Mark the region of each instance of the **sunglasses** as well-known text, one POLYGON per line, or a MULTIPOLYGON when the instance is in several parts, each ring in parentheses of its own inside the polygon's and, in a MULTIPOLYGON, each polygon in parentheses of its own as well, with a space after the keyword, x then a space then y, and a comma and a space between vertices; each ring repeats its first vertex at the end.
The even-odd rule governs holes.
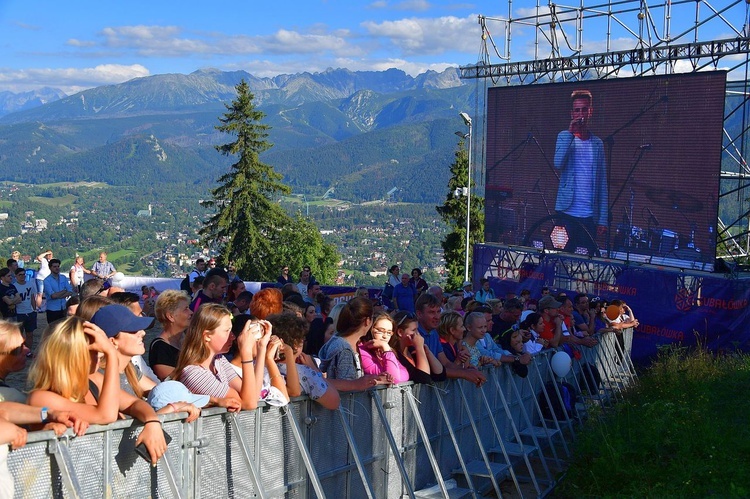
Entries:
POLYGON ((398 327, 402 326, 405 321, 415 319, 416 317, 414 313, 410 312, 406 312, 402 318, 398 321, 397 326, 398 327))

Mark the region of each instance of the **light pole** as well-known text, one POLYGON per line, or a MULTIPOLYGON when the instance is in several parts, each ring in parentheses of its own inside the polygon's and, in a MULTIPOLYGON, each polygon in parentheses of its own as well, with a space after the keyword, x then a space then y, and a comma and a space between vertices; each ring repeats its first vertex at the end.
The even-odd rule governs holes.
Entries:
POLYGON ((470 218, 471 196, 471 184, 472 162, 472 119, 466 112, 458 113, 469 129, 467 136, 468 138, 468 170, 467 193, 467 209, 466 232, 465 266, 465 281, 469 281, 469 256, 470 234, 470 218))

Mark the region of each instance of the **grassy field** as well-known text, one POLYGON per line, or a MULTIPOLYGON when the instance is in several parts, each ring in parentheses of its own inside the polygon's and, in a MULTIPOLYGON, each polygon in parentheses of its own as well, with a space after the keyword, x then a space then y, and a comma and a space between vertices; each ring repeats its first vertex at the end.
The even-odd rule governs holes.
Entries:
POLYGON ((0 200, 0 209, 2 209, 9 208, 13 206, 13 202, 4 200, 0 200))
POLYGON ((70 194, 63 195, 65 196, 51 198, 47 197, 35 196, 30 196, 28 199, 31 201, 36 202, 47 205, 57 207, 66 206, 74 203, 78 198, 77 196, 70 194))
POLYGON ((702 349, 673 347, 662 352, 656 362, 640 379, 639 387, 609 415, 600 419, 592 417, 576 443, 576 455, 561 485, 553 493, 557 497, 750 497, 750 397, 746 396, 750 382, 750 356, 743 354, 715 355, 702 349))

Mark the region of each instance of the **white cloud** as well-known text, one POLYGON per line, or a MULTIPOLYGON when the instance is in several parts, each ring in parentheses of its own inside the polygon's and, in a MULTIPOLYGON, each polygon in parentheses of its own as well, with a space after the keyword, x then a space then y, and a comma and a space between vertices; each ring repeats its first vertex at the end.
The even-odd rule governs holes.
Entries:
POLYGON ((34 31, 39 31, 42 29, 40 26, 34 25, 29 24, 18 21, 13 22, 13 24, 17 27, 25 30, 34 31))
POLYGON ((19 70, 6 68, 0 68, 0 88, 16 92, 25 91, 45 86, 58 88, 69 94, 74 93, 83 89, 102 85, 115 84, 139 77, 147 76, 151 73, 147 68, 139 64, 129 65, 104 64, 86 68, 44 68, 19 70))
MULTIPOLYGON (((117 49, 124 53, 130 51, 142 57, 204 57, 261 54, 295 54, 328 53, 341 56, 346 55, 353 56, 363 53, 361 49, 350 43, 352 33, 346 29, 329 30, 325 25, 315 24, 306 32, 281 29, 272 34, 261 36, 231 35, 215 32, 186 32, 181 28, 174 26, 147 26, 143 25, 131 26, 107 27, 99 33, 102 38, 100 44, 109 49, 117 49)), ((68 45, 87 48, 98 43, 73 39, 68 41, 68 45)))
POLYGON ((476 51, 479 46, 481 33, 475 14, 462 18, 448 16, 436 18, 411 18, 377 23, 369 21, 362 23, 362 27, 373 37, 384 40, 388 43, 397 47, 406 55, 436 54, 448 51, 454 51, 469 52, 476 51))
POLYGON ((266 52, 278 54, 299 54, 318 53, 351 54, 361 52, 355 47, 350 45, 345 38, 346 32, 341 32, 337 35, 325 34, 307 34, 286 30, 280 30, 270 36, 266 37, 258 37, 260 42, 259 46, 266 52))
POLYGON ((116 48, 125 50, 132 49, 142 56, 186 56, 193 54, 212 53, 211 45, 203 40, 197 39, 179 38, 182 32, 181 28, 174 26, 152 26, 139 25, 135 26, 106 27, 100 33, 104 38, 104 46, 111 48, 116 48))
POLYGON ((76 47, 89 47, 94 46, 97 44, 95 42, 91 41, 84 41, 73 38, 67 40, 65 44, 69 46, 76 47))

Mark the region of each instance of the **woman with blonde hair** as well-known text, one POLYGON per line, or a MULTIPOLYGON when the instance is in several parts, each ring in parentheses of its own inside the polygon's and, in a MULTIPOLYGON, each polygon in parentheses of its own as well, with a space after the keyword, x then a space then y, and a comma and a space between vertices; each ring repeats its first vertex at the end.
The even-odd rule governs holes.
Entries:
POLYGON ((231 411, 252 410, 256 408, 260 397, 260 387, 256 379, 263 376, 267 346, 271 336, 271 325, 266 321, 261 321, 259 335, 248 332, 251 322, 247 322, 245 326, 246 330, 237 338, 242 377, 238 376, 231 364, 222 354, 228 352, 234 339, 230 311, 223 305, 208 303, 200 307, 193 316, 185 336, 176 367, 171 377, 182 382, 193 393, 210 396, 210 403, 226 408, 231 411), (253 351, 257 341, 257 358, 253 359, 253 351))
POLYGON ((25 368, 28 358, 26 355, 30 350, 25 344, 22 334, 18 325, 14 323, 2 320, 0 323, 0 401, 10 401, 22 403, 26 402, 26 395, 20 391, 6 384, 5 379, 10 373, 21 371, 25 368))
POLYGON ((439 325, 437 329, 442 350, 437 357, 444 366, 461 367, 460 365, 463 361, 459 360, 460 354, 460 343, 463 339, 465 331, 463 319, 457 312, 451 311, 442 315, 439 325))
POLYGON ((119 389, 117 350, 101 328, 78 317, 68 317, 53 325, 47 337, 43 340, 29 375, 32 388, 27 402, 31 405, 70 412, 79 418, 92 424, 108 424, 117 420, 120 411, 144 423, 143 428, 134 445, 144 443, 154 466, 168 448, 161 429, 161 422, 148 403, 119 389), (108 361, 100 387, 88 377, 96 372, 100 353, 108 361))
POLYGON ((190 301, 188 296, 184 291, 169 289, 164 291, 157 297, 155 305, 155 315, 157 320, 163 327, 161 334, 151 342, 149 350, 149 364, 159 379, 163 381, 170 375, 177 363, 185 331, 189 325, 193 312, 189 309, 190 301))
MULTIPOLYGON (((117 304, 101 307, 90 320, 103 330, 118 352, 116 357, 120 379, 120 386, 122 390, 138 398, 144 398, 158 385, 135 366, 132 360, 141 356, 145 351, 143 340, 145 333, 144 329, 151 326, 153 319, 136 316, 128 307, 117 304)), ((180 412, 188 413, 187 423, 199 418, 200 410, 192 404, 183 400, 174 402, 158 409, 157 414, 166 414, 180 412)), ((90 377, 99 386, 102 382, 101 369, 90 377)))
POLYGON ((7 385, 4 380, 8 373, 24 370, 27 358, 24 354, 28 351, 18 325, 7 321, 0 321, 0 420, 5 420, 18 425, 35 425, 38 430, 41 423, 48 423, 40 429, 50 429, 55 431, 58 436, 62 434, 67 427, 71 427, 75 424, 74 429, 77 435, 82 435, 89 424, 64 411, 48 410, 46 422, 38 409, 25 404, 27 398, 26 394, 7 385))
MULTIPOLYGON (((120 376, 120 384, 121 388, 139 398, 143 398, 145 394, 155 386, 155 383, 146 376, 136 370, 135 366, 130 362, 130 357, 120 362, 120 354, 115 336, 109 336, 110 340, 115 346, 118 351, 117 365, 120 376)), ((85 298, 78 308, 75 315, 87 321, 93 321, 93 318, 99 310, 114 303, 111 299, 103 296, 96 295, 85 298)), ((93 378, 97 385, 101 385, 102 380, 93 374, 93 378)), ((100 368, 106 367, 106 360, 102 360, 100 368)))

